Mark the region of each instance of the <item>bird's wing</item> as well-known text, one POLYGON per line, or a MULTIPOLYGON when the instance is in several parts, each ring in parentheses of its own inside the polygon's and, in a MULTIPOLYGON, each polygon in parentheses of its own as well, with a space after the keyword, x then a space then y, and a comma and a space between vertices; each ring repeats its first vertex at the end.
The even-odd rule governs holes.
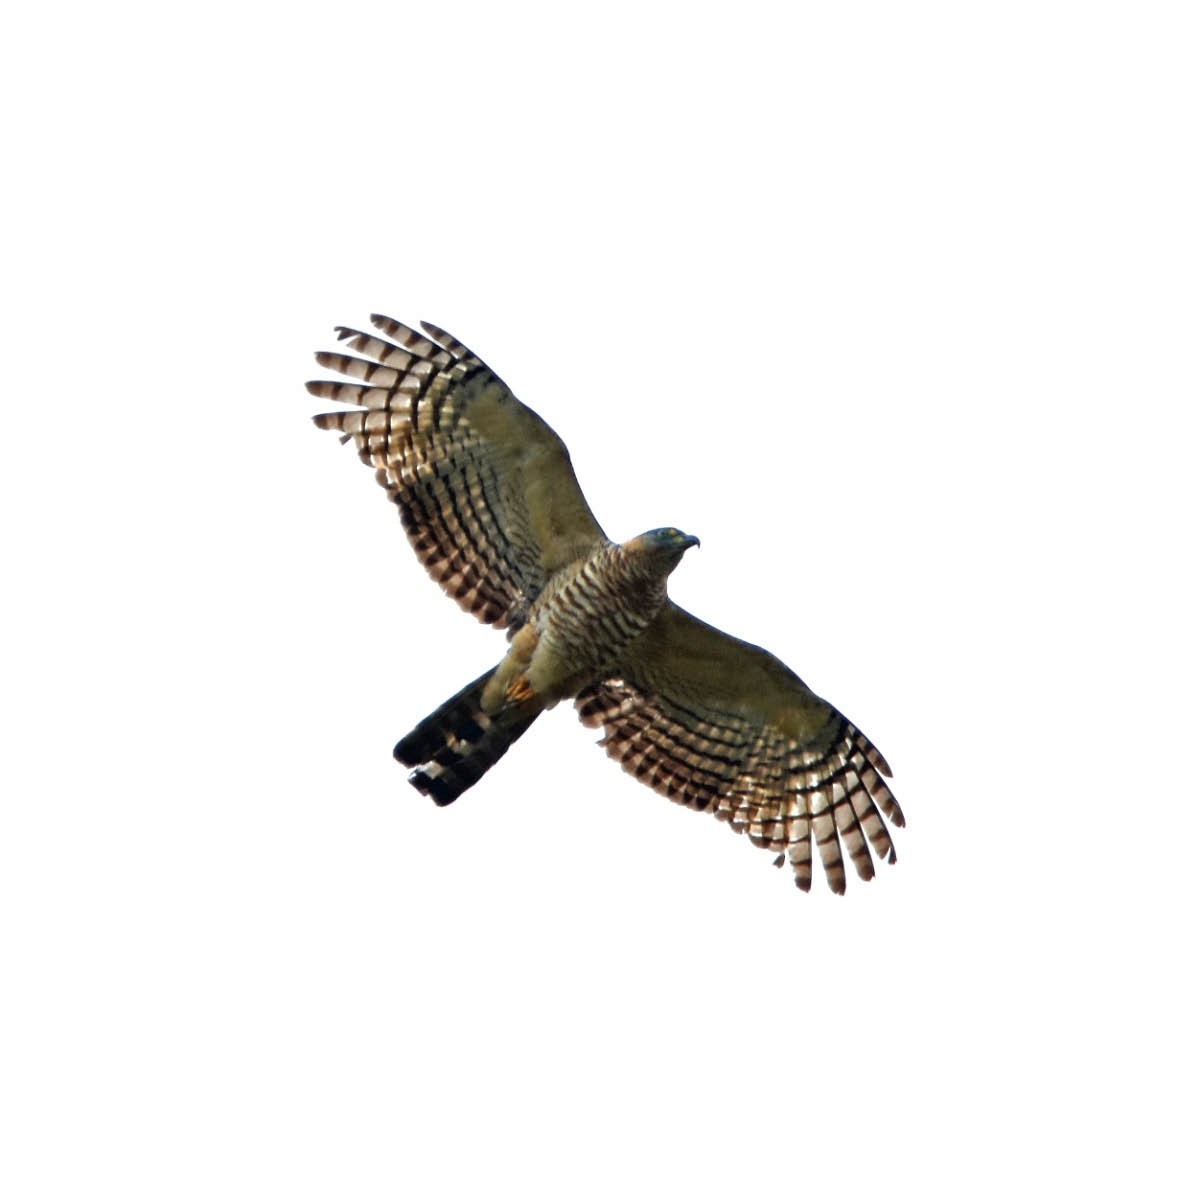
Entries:
POLYGON ((357 407, 314 416, 316 424, 355 441, 360 455, 399 508, 408 539, 432 577, 465 609, 495 627, 519 625, 549 575, 605 539, 581 492, 563 442, 544 421, 522 403, 486 365, 456 339, 431 324, 422 323, 423 335, 385 316, 373 315, 370 321, 386 338, 339 326, 337 337, 365 358, 341 353, 318 353, 317 362, 359 382, 312 381, 306 385, 312 395, 357 407))
POLYGON ((777 852, 777 866, 789 860, 797 886, 807 891, 811 883, 814 838, 831 889, 844 892, 846 876, 839 840, 845 846, 861 879, 875 874, 868 841, 879 857, 895 862, 895 849, 880 811, 898 827, 904 824, 903 815, 883 777, 892 773, 884 759, 864 735, 769 652, 716 630, 670 602, 630 649, 619 671, 580 694, 575 703, 583 724, 605 729, 601 744, 632 775, 677 802, 699 810, 708 810, 759 845, 777 852))

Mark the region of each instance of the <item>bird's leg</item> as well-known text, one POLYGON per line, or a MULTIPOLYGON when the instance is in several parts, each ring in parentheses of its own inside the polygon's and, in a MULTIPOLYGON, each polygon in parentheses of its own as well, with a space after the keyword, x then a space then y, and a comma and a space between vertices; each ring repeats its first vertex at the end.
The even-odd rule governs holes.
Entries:
POLYGON ((527 672, 540 635, 532 625, 527 624, 519 630, 513 639, 508 652, 486 685, 481 698, 481 705, 485 712, 494 713, 506 704, 518 703, 534 698, 535 692, 529 681, 527 672))

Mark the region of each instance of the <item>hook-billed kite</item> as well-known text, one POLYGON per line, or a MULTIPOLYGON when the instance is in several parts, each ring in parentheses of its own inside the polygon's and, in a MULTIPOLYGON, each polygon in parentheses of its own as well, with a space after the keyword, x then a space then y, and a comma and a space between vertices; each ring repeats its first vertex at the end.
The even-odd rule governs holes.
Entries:
POLYGON ((483 362, 454 337, 425 322, 421 332, 375 314, 377 335, 339 327, 338 338, 363 357, 319 352, 318 363, 357 382, 314 381, 306 385, 313 395, 355 407, 314 417, 316 424, 350 438, 398 508, 411 545, 430 574, 463 608, 485 623, 508 629, 509 648, 502 660, 447 701, 397 744, 394 756, 410 768, 412 785, 445 806, 481 779, 545 708, 572 699, 585 726, 603 728, 602 746, 632 775, 680 804, 710 812, 790 864, 798 888, 810 888, 814 840, 832 890, 845 891, 844 845, 861 879, 875 874, 870 851, 894 863, 896 853, 884 817, 902 827, 904 818, 883 776, 892 772, 867 738, 778 659, 691 616, 667 597, 667 577, 698 539, 673 528, 655 529, 619 544, 608 540, 581 493, 564 443, 483 362))

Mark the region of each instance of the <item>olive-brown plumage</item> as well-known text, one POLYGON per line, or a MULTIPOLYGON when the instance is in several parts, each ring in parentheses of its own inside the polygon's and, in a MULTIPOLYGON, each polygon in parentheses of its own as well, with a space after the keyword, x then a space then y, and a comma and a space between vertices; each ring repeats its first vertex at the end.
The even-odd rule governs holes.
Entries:
POLYGON ((355 407, 316 416, 315 423, 351 439, 397 507, 410 542, 428 571, 460 605, 486 623, 507 628, 511 644, 502 661, 441 706, 396 745, 396 757, 410 767, 413 786, 445 805, 479 780, 547 707, 572 698, 584 724, 603 729, 602 745, 628 772, 680 804, 711 812, 791 865, 796 885, 810 888, 814 843, 832 890, 845 891, 844 847, 861 879, 875 874, 870 850, 894 863, 896 855, 885 818, 902 827, 903 815, 884 779, 890 768, 864 735, 771 654, 704 624, 668 600, 666 579, 695 539, 675 529, 655 529, 621 544, 608 541, 582 495, 562 441, 459 341, 426 322, 422 334, 384 316, 372 316, 378 335, 339 327, 338 336, 359 355, 318 353, 318 363, 357 382, 310 381, 310 393, 355 407))

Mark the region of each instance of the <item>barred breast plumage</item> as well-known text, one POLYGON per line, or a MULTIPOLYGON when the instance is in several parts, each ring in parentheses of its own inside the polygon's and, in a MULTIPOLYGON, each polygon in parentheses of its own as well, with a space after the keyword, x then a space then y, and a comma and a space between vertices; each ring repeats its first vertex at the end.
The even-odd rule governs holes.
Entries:
POLYGON ((577 565, 563 571, 548 587, 531 609, 530 621, 539 632, 542 648, 592 673, 614 669, 626 647, 650 625, 667 599, 666 574, 655 559, 643 551, 640 538, 626 544, 606 543, 577 565))

